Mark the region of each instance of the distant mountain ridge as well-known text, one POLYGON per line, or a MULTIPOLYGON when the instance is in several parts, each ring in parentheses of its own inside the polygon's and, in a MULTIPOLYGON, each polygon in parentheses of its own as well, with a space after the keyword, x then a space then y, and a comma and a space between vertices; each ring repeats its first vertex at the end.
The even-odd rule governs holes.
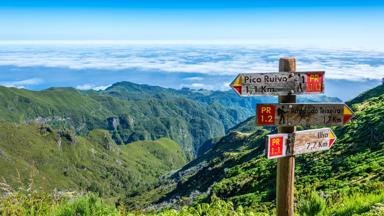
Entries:
POLYGON ((53 88, 38 92, 19 89, 0 87, 0 120, 19 123, 27 123, 32 122, 50 125, 56 129, 67 129, 74 130, 78 134, 85 134, 94 129, 107 129, 112 135, 117 144, 129 143, 139 140, 151 140, 163 137, 168 137, 178 142, 191 159, 197 150, 200 143, 212 137, 221 136, 225 133, 225 128, 233 125, 248 115, 244 108, 238 111, 220 106, 216 106, 212 108, 208 105, 191 100, 185 97, 174 95, 174 90, 168 90, 158 87, 150 87, 152 94, 147 93, 143 90, 145 86, 124 84, 124 88, 120 85, 116 85, 105 91, 81 91, 70 88, 53 88), (141 88, 125 91, 126 87, 141 87, 141 88), (166 93, 160 93, 162 89, 166 93))
MULTIPOLYGON (((255 104, 263 102, 272 102, 270 98, 264 97, 241 98, 231 91, 227 92, 185 89, 178 90, 146 85, 137 84, 129 82, 115 83, 104 91, 82 91, 71 88, 52 88, 41 91, 33 91, 12 88, 0 87, 0 120, 18 123, 26 123, 33 122, 41 124, 46 124, 56 129, 68 129, 73 130, 78 134, 85 134, 94 129, 105 129, 109 131, 117 144, 125 144, 140 140, 153 140, 163 137, 168 137, 180 144, 189 158, 195 157, 201 146, 209 139, 223 136, 227 130, 249 117, 253 115, 255 104)), ((334 101, 338 99, 320 96, 306 99, 304 100, 329 100, 334 101)))

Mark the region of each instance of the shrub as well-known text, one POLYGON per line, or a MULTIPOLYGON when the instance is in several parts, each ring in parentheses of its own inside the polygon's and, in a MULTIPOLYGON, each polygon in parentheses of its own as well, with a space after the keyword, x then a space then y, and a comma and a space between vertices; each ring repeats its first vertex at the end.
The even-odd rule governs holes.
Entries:
POLYGON ((0 215, 24 216, 28 215, 29 216, 50 215, 53 210, 54 205, 55 201, 53 200, 52 196, 46 193, 40 192, 22 193, 24 192, 16 192, 8 195, 0 200, 0 215))
POLYGON ((224 216, 246 216, 250 215, 255 216, 266 216, 270 214, 264 213, 257 213, 250 210, 244 210, 243 207, 239 206, 235 208, 232 202, 229 202, 222 200, 215 196, 213 196, 210 203, 206 203, 198 204, 194 206, 186 206, 182 207, 179 211, 172 209, 163 211, 156 216, 197 216, 201 215, 210 216, 215 216, 219 215, 224 216))
POLYGON ((303 200, 299 202, 298 209, 298 213, 303 216, 311 216, 322 215, 326 207, 326 205, 325 200, 318 195, 315 191, 311 191, 303 200))
POLYGON ((364 194, 357 193, 350 196, 344 197, 341 203, 334 205, 329 214, 332 215, 340 216, 359 215, 371 211, 373 206, 376 204, 383 203, 384 201, 384 191, 382 191, 378 193, 364 194))
POLYGON ((109 216, 120 215, 116 208, 110 206, 106 204, 99 198, 94 194, 88 194, 63 203, 58 207, 53 215, 58 216, 109 216))

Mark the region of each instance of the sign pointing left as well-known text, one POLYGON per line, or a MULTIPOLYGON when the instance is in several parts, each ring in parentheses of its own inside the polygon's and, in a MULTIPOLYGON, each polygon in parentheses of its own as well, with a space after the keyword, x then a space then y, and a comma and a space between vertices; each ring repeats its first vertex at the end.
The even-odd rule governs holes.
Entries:
POLYGON ((236 92, 240 95, 241 95, 242 89, 242 78, 239 74, 239 76, 237 76, 235 80, 231 83, 231 86, 235 91, 236 92))
POLYGON ((314 71, 312 72, 298 72, 292 73, 288 72, 268 73, 242 73, 238 75, 235 79, 230 85, 237 94, 241 96, 273 95, 284 95, 293 94, 295 95, 304 94, 323 93, 324 89, 324 71, 314 71))

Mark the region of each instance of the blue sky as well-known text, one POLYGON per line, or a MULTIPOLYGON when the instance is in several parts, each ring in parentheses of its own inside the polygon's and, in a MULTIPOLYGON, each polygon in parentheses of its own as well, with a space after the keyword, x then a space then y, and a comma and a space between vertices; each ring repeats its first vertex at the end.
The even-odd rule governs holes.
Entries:
POLYGON ((325 0, 319 1, 297 0, 285 1, 287 0, 238 0, 234 1, 222 0, 209 0, 211 1, 203 0, 186 1, 174 0, 118 0, 71 0, 61 1, 39 0, 26 0, 22 1, 18 0, 3 0, 0 4, 4 7, 45 7, 53 8, 57 7, 74 8, 79 8, 83 7, 88 8, 104 8, 108 7, 113 8, 150 8, 167 9, 178 8, 176 9, 185 8, 207 8, 211 9, 224 8, 262 8, 273 7, 271 8, 280 7, 369 7, 384 6, 383 2, 379 0, 367 0, 363 1, 359 0, 325 0))
POLYGON ((80 1, 71 0, 63 1, 33 0, 29 1, 7 0, 0 2, 0 40, 201 40, 213 40, 249 42, 262 41, 263 43, 296 45, 301 46, 317 46, 357 48, 371 48, 384 47, 380 41, 384 36, 384 1, 374 1, 370 0, 360 1, 331 1, 327 0, 319 1, 285 1, 281 0, 247 1, 243 0, 231 1, 204 1, 200 0, 188 1, 159 1, 138 0, 134 1, 108 0, 80 1))

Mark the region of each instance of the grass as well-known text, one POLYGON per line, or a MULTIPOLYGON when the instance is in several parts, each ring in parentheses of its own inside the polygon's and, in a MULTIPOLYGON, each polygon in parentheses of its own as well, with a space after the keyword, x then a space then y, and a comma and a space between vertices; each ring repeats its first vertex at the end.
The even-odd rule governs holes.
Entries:
POLYGON ((326 204, 325 200, 318 195, 316 191, 311 191, 303 198, 298 203, 298 207, 297 207, 299 215, 304 216, 321 216, 326 208, 326 204))
MULTIPOLYGON (((45 215, 58 216, 131 216, 137 215, 144 216, 198 216, 202 215, 211 216, 215 216, 219 215, 226 216, 264 216, 276 214, 274 208, 269 211, 261 211, 256 207, 249 207, 235 206, 232 202, 223 200, 215 196, 211 197, 209 202, 195 204, 189 205, 185 205, 179 209, 173 209, 171 208, 159 210, 154 209, 142 211, 129 212, 122 203, 110 204, 102 199, 96 194, 93 193, 81 194, 73 196, 66 194, 50 193, 24 190, 19 190, 8 194, 0 198, 0 215, 25 216, 41 216, 45 215)), ((326 200, 322 198, 315 192, 311 192, 305 199, 300 200, 296 214, 300 216, 316 215, 333 216, 354 216, 360 215, 371 216, 384 215, 384 192, 365 194, 357 193, 350 196, 341 197, 337 200, 333 200, 326 206, 326 200)))
MULTIPOLYGON (((340 203, 335 203, 331 209, 327 211, 327 215, 344 216, 360 215, 364 213, 368 213, 373 210, 372 207, 376 204, 384 204, 384 191, 381 191, 377 193, 367 193, 369 194, 361 193, 357 193, 350 196, 343 197, 340 203)), ((381 215, 384 215, 384 207, 381 212, 381 215)), ((379 213, 376 215, 380 215, 379 213)))
POLYGON ((94 194, 87 194, 87 195, 79 197, 75 199, 64 202, 59 204, 52 213, 52 215, 57 216, 72 216, 76 215, 87 216, 119 216, 119 210, 107 204, 102 200, 94 194))

